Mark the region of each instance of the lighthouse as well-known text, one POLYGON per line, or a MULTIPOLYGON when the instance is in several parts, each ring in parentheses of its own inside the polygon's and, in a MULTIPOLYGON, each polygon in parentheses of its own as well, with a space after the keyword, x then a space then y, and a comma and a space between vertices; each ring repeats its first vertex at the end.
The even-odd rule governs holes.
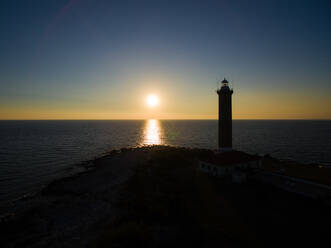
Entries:
POLYGON ((231 151, 232 149, 232 98, 233 90, 229 88, 229 82, 224 78, 225 79, 221 82, 221 86, 217 91, 217 93, 219 97, 219 110, 218 133, 218 143, 220 151, 224 152, 227 151, 231 151))

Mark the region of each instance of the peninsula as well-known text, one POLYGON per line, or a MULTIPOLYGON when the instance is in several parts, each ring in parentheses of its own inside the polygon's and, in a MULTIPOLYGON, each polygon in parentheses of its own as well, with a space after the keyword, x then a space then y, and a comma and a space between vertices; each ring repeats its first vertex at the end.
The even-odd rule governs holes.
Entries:
MULTIPOLYGON (((297 245, 311 243, 316 247, 328 241, 328 226, 331 220, 329 206, 326 202, 285 190, 259 179, 259 174, 274 169, 278 166, 291 166, 270 157, 262 157, 262 167, 256 170, 246 169, 247 179, 246 183, 234 183, 229 176, 220 178, 199 170, 199 161, 207 159, 215 153, 211 150, 161 146, 149 146, 145 147, 116 150, 85 165, 88 170, 75 176, 58 180, 50 184, 34 197, 21 200, 1 222, 0 226, 2 247, 159 247, 179 246, 208 247, 218 246, 233 247, 246 247, 250 245, 261 247, 278 247, 286 242, 292 242, 297 245)), ((330 179, 330 169, 302 165, 307 174, 328 173, 330 179)), ((294 166, 290 175, 296 174, 294 166)))

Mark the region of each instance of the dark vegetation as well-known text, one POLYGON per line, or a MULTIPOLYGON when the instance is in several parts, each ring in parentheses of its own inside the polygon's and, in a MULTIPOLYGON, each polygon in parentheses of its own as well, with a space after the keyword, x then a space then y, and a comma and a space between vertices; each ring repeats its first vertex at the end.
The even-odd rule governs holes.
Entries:
MULTIPOLYGON (((246 184, 233 184, 230 178, 219 178, 211 177, 197 170, 199 158, 206 160, 213 152, 209 150, 182 148, 163 146, 152 146, 137 148, 124 148, 91 162, 91 170, 69 178, 59 180, 47 186, 36 199, 21 202, 28 208, 8 221, 0 222, 0 239, 1 247, 87 247, 101 248, 106 247, 161 247, 298 247, 302 246, 319 247, 330 247, 329 223, 331 223, 330 207, 324 203, 280 190, 268 185, 255 181, 258 171, 249 171, 246 184)), ((286 174, 308 176, 323 180, 327 178, 319 175, 321 168, 305 167, 300 172, 300 167, 269 158, 265 158, 265 170, 277 171, 286 167, 286 174)), ((323 168, 324 173, 330 173, 327 168, 323 168)))
POLYGON ((238 185, 228 183, 220 179, 210 177, 197 171, 198 158, 210 156, 210 151, 206 150, 164 147, 143 148, 144 149, 153 149, 148 162, 137 167, 134 175, 126 186, 119 203, 122 213, 93 243, 92 247, 245 247, 249 246, 262 247, 271 247, 309 245, 316 247, 328 247, 329 239, 328 228, 331 218, 328 207, 324 204, 276 189, 270 186, 250 181, 246 184, 238 185))
POLYGON ((294 161, 281 161, 277 159, 270 157, 266 157, 264 160, 264 168, 266 171, 277 172, 284 168, 284 175, 291 176, 327 185, 331 185, 331 169, 327 167, 321 165, 313 164, 301 164, 294 161))

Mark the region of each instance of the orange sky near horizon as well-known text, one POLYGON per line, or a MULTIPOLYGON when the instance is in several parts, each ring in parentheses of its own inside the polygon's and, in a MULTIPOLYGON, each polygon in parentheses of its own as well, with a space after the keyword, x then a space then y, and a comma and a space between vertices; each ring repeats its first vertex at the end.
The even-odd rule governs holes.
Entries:
MULTIPOLYGON (((166 94, 162 90, 163 94, 155 93, 160 99, 159 105, 153 108, 148 107, 146 103, 146 98, 149 94, 140 92, 135 96, 132 94, 127 97, 132 101, 126 101, 121 97, 122 101, 116 102, 95 99, 95 101, 77 102, 46 102, 34 101, 18 103, 7 106, 0 105, 0 120, 45 120, 56 119, 60 120, 67 119, 134 119, 218 119, 218 97, 216 93, 212 91, 207 93, 193 96, 182 95, 178 92, 169 92, 172 94, 166 94)), ((304 92, 298 92, 294 95, 282 92, 246 92, 239 89, 234 89, 233 100, 233 119, 331 119, 331 102, 327 96, 319 95, 308 95, 304 92)))

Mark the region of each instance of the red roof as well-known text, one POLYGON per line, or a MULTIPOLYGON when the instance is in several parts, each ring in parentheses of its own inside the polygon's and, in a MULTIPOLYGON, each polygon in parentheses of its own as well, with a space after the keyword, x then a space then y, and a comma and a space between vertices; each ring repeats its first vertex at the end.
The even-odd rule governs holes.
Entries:
POLYGON ((200 160, 217 165, 225 165, 223 166, 229 165, 242 163, 259 160, 261 158, 260 157, 256 155, 252 155, 242 152, 238 151, 234 151, 219 153, 215 153, 212 155, 200 160))

